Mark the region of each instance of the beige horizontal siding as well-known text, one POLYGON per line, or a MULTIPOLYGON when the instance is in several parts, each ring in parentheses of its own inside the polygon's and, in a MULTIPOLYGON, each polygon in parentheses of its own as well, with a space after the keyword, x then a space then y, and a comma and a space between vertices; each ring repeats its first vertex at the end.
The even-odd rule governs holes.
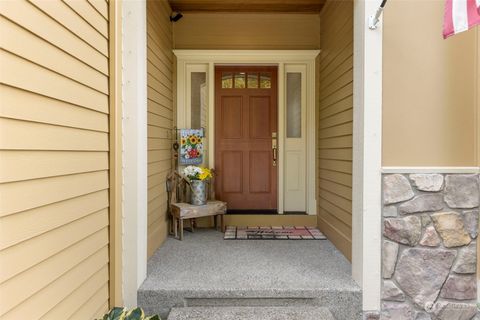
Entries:
POLYGON ((54 125, 90 130, 95 131, 108 132, 108 114, 98 111, 80 107, 63 101, 39 95, 28 91, 6 86, 0 87, 0 95, 2 99, 0 106, 0 110, 2 117, 54 125), (30 108, 34 104, 37 108, 30 108))
MULTIPOLYGON (((48 42, 57 48, 59 48, 91 67, 108 76, 108 58, 75 34, 63 26, 56 20, 42 11, 31 3, 25 0, 17 1, 0 1, 0 7, 5 17, 21 26, 38 37, 48 42)), ((106 38, 104 41, 107 42, 106 38)))
POLYGON ((167 235, 168 218, 166 214, 167 210, 167 196, 165 186, 165 178, 172 168, 171 140, 173 125, 173 78, 172 27, 169 17, 171 10, 167 1, 147 1, 147 82, 148 112, 147 116, 148 128, 148 165, 147 169, 148 173, 148 255, 151 256, 165 240, 167 235))
POLYGON ((103 0, 86 0, 64 1, 0 1, 0 126, 0 319, 92 319, 100 316, 108 309, 109 297, 109 199, 109 150, 108 3, 103 0))
POLYGON ((351 259, 352 221, 352 167, 353 125, 353 1, 329 1, 320 15, 320 25, 321 53, 319 59, 319 97, 317 157, 318 171, 317 189, 318 221, 319 227, 327 236, 347 257, 351 259))
POLYGON ((180 22, 174 24, 175 44, 175 49, 250 49, 254 50, 263 49, 319 49, 320 40, 319 29, 319 16, 315 14, 275 13, 206 13, 186 12, 180 22))

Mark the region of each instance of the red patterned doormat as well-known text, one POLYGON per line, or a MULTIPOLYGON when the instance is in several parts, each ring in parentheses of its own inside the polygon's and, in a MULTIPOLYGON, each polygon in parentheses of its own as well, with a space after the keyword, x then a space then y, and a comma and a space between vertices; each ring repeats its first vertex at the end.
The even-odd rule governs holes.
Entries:
POLYGON ((226 231, 224 236, 224 240, 326 240, 326 236, 315 227, 295 226, 288 226, 256 227, 227 226, 226 231))

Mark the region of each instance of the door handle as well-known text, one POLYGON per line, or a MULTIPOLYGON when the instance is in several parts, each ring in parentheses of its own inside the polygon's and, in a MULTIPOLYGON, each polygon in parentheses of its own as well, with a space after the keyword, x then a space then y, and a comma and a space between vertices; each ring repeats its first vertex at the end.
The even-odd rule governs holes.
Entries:
POLYGON ((276 166, 277 158, 277 148, 275 145, 272 149, 273 153, 273 164, 274 168, 276 166))
POLYGON ((272 132, 272 146, 273 166, 275 167, 277 164, 277 135, 275 131, 273 134, 272 132))

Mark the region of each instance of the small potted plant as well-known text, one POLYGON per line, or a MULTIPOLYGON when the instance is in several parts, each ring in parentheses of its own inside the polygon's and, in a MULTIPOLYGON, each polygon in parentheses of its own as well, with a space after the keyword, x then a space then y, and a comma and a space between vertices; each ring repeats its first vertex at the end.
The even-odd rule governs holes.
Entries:
POLYGON ((141 308, 137 308, 130 310, 126 308, 114 307, 116 308, 111 309, 108 313, 104 315, 102 319, 97 319, 100 320, 161 320, 159 316, 158 315, 150 316, 146 316, 141 308))
POLYGON ((208 194, 206 185, 207 181, 212 178, 212 171, 207 168, 195 166, 187 166, 183 171, 184 176, 186 177, 190 185, 191 189, 191 204, 196 205, 205 205, 207 202, 207 196, 208 194))

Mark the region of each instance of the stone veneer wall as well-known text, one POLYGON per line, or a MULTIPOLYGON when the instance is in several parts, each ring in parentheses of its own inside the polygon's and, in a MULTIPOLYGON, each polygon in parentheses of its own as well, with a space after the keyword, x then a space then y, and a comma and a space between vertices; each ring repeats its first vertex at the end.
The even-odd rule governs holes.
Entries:
POLYGON ((477 314, 476 240, 478 233, 479 204, 480 198, 479 175, 447 174, 385 174, 383 178, 383 228, 382 273, 383 278, 381 319, 402 320, 406 319, 413 320, 467 320, 474 319, 477 314))

